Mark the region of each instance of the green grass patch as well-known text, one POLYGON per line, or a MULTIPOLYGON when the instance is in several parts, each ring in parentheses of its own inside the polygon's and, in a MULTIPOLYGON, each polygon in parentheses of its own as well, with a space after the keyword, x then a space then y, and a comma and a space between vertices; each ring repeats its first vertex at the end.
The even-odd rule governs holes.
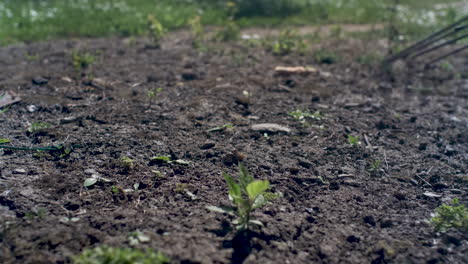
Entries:
POLYGON ((79 0, 48 1, 43 0, 4 0, 0 4, 0 44, 8 44, 25 41, 34 41, 57 38, 82 37, 97 37, 115 35, 122 36, 141 35, 147 32, 148 15, 153 15, 166 29, 176 29, 186 25, 188 20, 197 14, 202 13, 203 23, 215 24, 220 23, 224 18, 223 11, 207 8, 200 3, 178 0, 117 0, 113 1, 107 0, 95 0, 91 1, 79 0))
POLYGON ((142 251, 137 249, 125 248, 116 248, 105 246, 102 246, 91 249, 84 250, 81 254, 73 258, 73 263, 76 264, 132 264, 136 263, 143 264, 161 264, 168 263, 169 259, 160 253, 156 253, 150 250, 142 251))
MULTIPOLYGON (((202 0, 198 1, 182 0, 66 0, 59 1, 38 0, 2 0, 0 6, 0 45, 60 38, 80 37, 129 36, 148 34, 148 16, 152 16, 160 22, 163 28, 172 30, 187 26, 187 22, 197 16, 201 16, 201 24, 225 25, 226 20, 235 18, 236 24, 242 27, 257 26, 285 26, 312 25, 332 23, 382 23, 388 20, 391 1, 359 0, 344 1, 340 0, 239 0, 235 1, 221 0, 202 0), (226 3, 237 3, 234 7, 226 3)), ((450 7, 434 9, 435 4, 448 4, 457 0, 402 0, 399 7, 398 26, 401 35, 421 35, 453 21, 461 16, 458 10, 450 7)))
POLYGON ((458 199, 454 199, 451 204, 452 205, 442 204, 440 207, 436 208, 436 212, 435 216, 430 219, 430 223, 434 226, 434 228, 438 231, 444 232, 451 228, 457 229, 467 234, 468 234, 468 211, 463 204, 460 203, 458 199))

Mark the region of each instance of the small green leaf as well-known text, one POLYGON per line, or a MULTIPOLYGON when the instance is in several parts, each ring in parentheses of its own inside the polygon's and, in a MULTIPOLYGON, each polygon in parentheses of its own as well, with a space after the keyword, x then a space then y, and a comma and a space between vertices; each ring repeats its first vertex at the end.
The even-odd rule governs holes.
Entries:
POLYGON ((84 182, 84 187, 88 187, 92 186, 97 183, 98 179, 96 178, 87 178, 84 182))
POLYGON ((0 114, 2 114, 10 110, 8 109, 10 108, 6 108, 2 110, 0 110, 0 114))
POLYGON ((4 138, 0 138, 0 144, 5 144, 11 142, 11 140, 4 138))
POLYGON ((250 199, 253 201, 260 195, 264 193, 269 187, 269 182, 267 181, 255 181, 251 183, 246 187, 247 193, 250 199))
POLYGON ((241 163, 240 163, 238 168, 240 177, 239 178, 239 182, 242 189, 245 190, 248 184, 249 185, 252 181, 253 183, 254 178, 250 175, 246 167, 241 163))
POLYGON ((229 194, 236 202, 236 200, 241 198, 241 189, 239 185, 235 182, 233 178, 226 173, 223 173, 223 177, 224 177, 228 185, 229 189, 229 194))
POLYGON ((158 156, 156 157, 152 157, 151 160, 152 161, 156 163, 170 163, 171 161, 171 157, 167 156, 158 156))
POLYGON ((212 129, 207 130, 207 132, 216 132, 223 131, 227 129, 232 129, 234 126, 231 124, 227 124, 220 126, 212 128, 212 129))

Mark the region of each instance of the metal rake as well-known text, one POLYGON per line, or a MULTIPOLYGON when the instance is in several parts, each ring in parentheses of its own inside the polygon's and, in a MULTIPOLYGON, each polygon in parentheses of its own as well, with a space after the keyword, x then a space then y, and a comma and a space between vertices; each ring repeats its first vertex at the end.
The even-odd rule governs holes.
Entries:
MULTIPOLYGON (((464 39, 468 39, 468 16, 466 16, 452 24, 434 33, 422 40, 395 54, 388 57, 383 61, 383 65, 389 65, 398 60, 406 60, 411 59, 413 60, 426 54, 434 53, 444 47, 455 44, 464 39)), ((456 54, 468 49, 468 43, 462 46, 448 52, 443 53, 442 55, 438 54, 435 58, 424 64, 426 65, 430 65, 438 62, 448 57, 456 54)))

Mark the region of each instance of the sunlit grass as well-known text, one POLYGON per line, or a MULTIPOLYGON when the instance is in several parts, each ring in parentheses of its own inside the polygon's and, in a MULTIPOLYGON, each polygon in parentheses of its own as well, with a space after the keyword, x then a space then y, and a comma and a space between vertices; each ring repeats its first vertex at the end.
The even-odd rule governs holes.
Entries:
MULTIPOLYGON (((0 45, 22 42, 74 37, 92 37, 116 35, 121 36, 141 35, 146 33, 147 16, 150 14, 157 18, 165 28, 172 30, 186 26, 188 21, 196 16, 200 16, 203 24, 222 24, 228 15, 222 0, 66 0, 56 1, 42 0, 1 0, 0 5, 0 45)), ((391 0, 376 1, 372 0, 290 0, 286 1, 268 0, 242 0, 248 4, 240 5, 236 18, 239 25, 243 27, 260 26, 285 26, 312 25, 332 23, 359 23, 374 24, 383 23, 388 20, 391 0), (252 9, 253 3, 260 4, 264 9, 252 9)), ((399 13, 398 26, 402 35, 418 37, 444 24, 451 22, 461 15, 455 8, 440 8, 440 4, 445 4, 461 1, 453 0, 401 0, 401 5, 398 9, 399 13), (434 4, 439 4, 439 9, 434 9, 434 4)))

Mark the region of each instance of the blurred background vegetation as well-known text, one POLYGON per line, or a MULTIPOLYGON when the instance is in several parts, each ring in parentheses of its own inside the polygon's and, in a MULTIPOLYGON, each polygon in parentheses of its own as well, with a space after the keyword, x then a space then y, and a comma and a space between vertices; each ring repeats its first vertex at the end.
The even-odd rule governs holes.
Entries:
POLYGON ((456 0, 230 0, 70 0, 0 0, 0 45, 59 38, 81 37, 122 36, 134 36, 146 34, 148 14, 156 17, 166 29, 171 30, 186 27, 188 22, 196 16, 200 16, 203 25, 220 25, 233 16, 237 24, 243 27, 266 27, 316 25, 336 23, 380 24, 389 22, 396 9, 397 17, 394 21, 401 35, 406 35, 412 38, 418 37, 459 18, 468 4, 460 8, 464 1, 456 0), (232 15, 232 4, 236 5, 232 15))

